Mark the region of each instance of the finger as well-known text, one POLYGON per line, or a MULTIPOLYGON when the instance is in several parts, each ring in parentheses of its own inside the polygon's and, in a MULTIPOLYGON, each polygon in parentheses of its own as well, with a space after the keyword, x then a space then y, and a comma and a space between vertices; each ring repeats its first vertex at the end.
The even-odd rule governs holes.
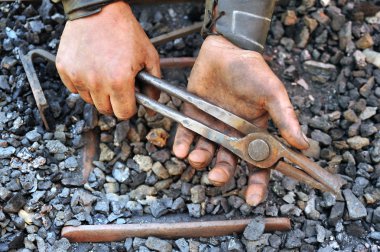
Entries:
POLYGON ((78 91, 68 76, 62 71, 58 71, 58 73, 63 83, 71 93, 78 93, 78 91))
POLYGON ((104 92, 95 91, 91 93, 91 96, 95 106, 100 113, 106 115, 113 115, 113 112, 111 104, 109 95, 105 94, 104 92))
POLYGON ((276 95, 275 98, 268 102, 267 109, 270 115, 277 127, 278 127, 282 137, 291 145, 299 149, 305 149, 309 148, 308 140, 304 135, 302 131, 295 113, 291 104, 288 96, 284 87, 281 88, 284 90, 280 90, 276 95))
POLYGON ((178 125, 178 126, 173 146, 173 151, 176 157, 180 158, 184 158, 188 155, 190 148, 195 136, 195 133, 185 128, 181 125, 178 125))
POLYGON ((137 112, 134 86, 135 82, 135 77, 131 75, 129 78, 121 78, 126 81, 118 81, 111 84, 110 96, 110 100, 111 106, 116 117, 122 120, 126 120, 133 116, 137 112))
POLYGON ((221 147, 218 151, 216 159, 216 163, 214 167, 209 173, 208 177, 211 182, 215 185, 218 186, 222 186, 226 183, 234 176, 236 168, 237 160, 236 156, 235 156, 224 148, 221 147))
POLYGON ((89 92, 87 91, 79 91, 78 89, 78 92, 82 99, 86 102, 90 104, 94 104, 94 103, 89 92))
MULTIPOLYGON (((145 71, 146 71, 150 74, 159 78, 161 78, 161 73, 159 59, 158 55, 153 56, 155 57, 152 56, 145 65, 145 71)), ((155 100, 158 100, 160 96, 160 91, 156 88, 150 85, 144 85, 142 88, 142 92, 148 96, 149 97, 155 100)), ((147 109, 147 113, 151 116, 155 114, 155 111, 151 110, 152 109, 147 109)))
POLYGON ((252 206, 256 206, 265 200, 267 196, 269 180, 270 178, 270 169, 264 169, 252 168, 251 166, 250 170, 254 170, 254 172, 250 172, 248 184, 248 187, 246 191, 246 203, 252 206))
POLYGON ((188 158, 189 162, 193 168, 198 169, 198 170, 203 169, 210 164, 214 155, 215 149, 215 144, 214 144, 208 140, 202 137, 198 140, 194 150, 190 153, 188 158))

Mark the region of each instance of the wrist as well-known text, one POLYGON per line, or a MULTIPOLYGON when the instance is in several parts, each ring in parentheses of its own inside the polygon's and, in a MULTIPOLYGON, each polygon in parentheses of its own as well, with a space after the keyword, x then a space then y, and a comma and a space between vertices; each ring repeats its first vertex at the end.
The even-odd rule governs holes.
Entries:
POLYGON ((275 0, 222 0, 206 0, 205 17, 202 33, 205 36, 212 34, 216 34, 221 35, 240 48, 255 51, 262 53, 269 29, 275 3, 275 0))

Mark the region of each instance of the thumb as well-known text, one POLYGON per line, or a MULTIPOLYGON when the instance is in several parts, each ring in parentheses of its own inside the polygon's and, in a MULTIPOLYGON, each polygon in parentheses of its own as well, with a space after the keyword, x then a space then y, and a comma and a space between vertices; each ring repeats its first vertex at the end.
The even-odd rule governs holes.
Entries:
POLYGON ((307 138, 302 131, 294 110, 286 91, 284 87, 283 89, 278 92, 275 97, 268 102, 266 106, 267 110, 275 124, 278 128, 280 132, 282 137, 292 146, 302 150, 309 148, 309 143, 307 138))

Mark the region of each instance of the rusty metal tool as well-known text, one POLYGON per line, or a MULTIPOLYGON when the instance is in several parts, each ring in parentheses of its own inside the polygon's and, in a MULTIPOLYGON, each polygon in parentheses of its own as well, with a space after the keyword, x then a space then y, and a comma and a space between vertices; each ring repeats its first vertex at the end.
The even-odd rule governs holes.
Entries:
MULTIPOLYGON (((236 138, 230 137, 203 124, 147 97, 140 93, 136 93, 136 98, 139 103, 168 117, 178 122, 187 128, 210 140, 223 146, 239 157, 259 168, 272 168, 281 172, 285 175, 293 178, 323 191, 330 191, 340 195, 340 188, 345 182, 343 179, 336 175, 331 174, 301 154, 289 148, 265 130, 259 128, 245 120, 235 115, 198 97, 144 72, 140 72, 137 77, 138 80, 144 83, 152 85, 165 92, 193 105, 246 135, 244 138, 236 138), (299 167, 296 168, 283 160, 294 164, 299 167)), ((39 82, 37 75, 33 66, 33 57, 40 56, 52 62, 55 62, 55 56, 44 50, 36 49, 31 51, 26 55, 20 53, 20 57, 25 70, 44 124, 47 129, 51 129, 53 120, 49 120, 49 107, 39 82)))
POLYGON ((302 154, 293 150, 288 147, 267 131, 258 127, 243 119, 184 90, 176 87, 163 80, 142 71, 137 76, 137 80, 142 83, 151 85, 169 94, 195 106, 199 109, 241 132, 246 137, 238 138, 228 136, 197 121, 175 110, 157 102, 139 93, 136 93, 136 99, 138 103, 176 121, 185 127, 214 142, 224 147, 245 161, 259 168, 267 169, 272 168, 279 171, 285 175, 307 184, 314 188, 324 191, 330 191, 340 196, 340 188, 345 182, 341 177, 332 174, 325 170, 302 154), (292 162, 296 167, 292 166, 292 162))
MULTIPOLYGON (((209 237, 231 235, 235 233, 242 233, 247 225, 253 220, 249 218, 248 219, 226 220, 208 220, 204 221, 200 220, 184 221, 174 222, 169 220, 164 222, 150 221, 150 220, 138 223, 124 224, 89 225, 83 225, 75 227, 67 226, 62 229, 61 235, 73 242, 109 242, 122 241, 129 237, 146 237, 153 236, 170 239, 181 238, 188 238, 209 237)), ((289 218, 265 218, 265 232, 278 231, 289 231, 291 228, 291 224, 289 218)))
POLYGON ((34 97, 38 108, 40 113, 41 118, 46 129, 51 131, 54 127, 54 120, 52 120, 52 114, 50 110, 49 105, 46 99, 40 84, 38 77, 34 68, 33 61, 36 57, 41 57, 47 59, 48 61, 55 62, 55 56, 44 50, 40 49, 34 49, 25 55, 20 52, 20 57, 22 64, 24 68, 34 97))

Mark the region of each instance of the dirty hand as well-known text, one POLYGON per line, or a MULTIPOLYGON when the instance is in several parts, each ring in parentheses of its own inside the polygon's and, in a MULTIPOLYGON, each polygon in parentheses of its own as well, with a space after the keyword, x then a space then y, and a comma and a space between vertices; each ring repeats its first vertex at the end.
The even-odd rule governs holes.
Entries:
MULTIPOLYGON (((58 51, 56 64, 60 77, 67 88, 74 93, 78 93, 87 102, 95 105, 101 114, 115 115, 120 119, 128 119, 136 113, 135 90, 135 77, 140 70, 144 69, 151 74, 160 77, 159 58, 158 54, 134 16, 128 4, 120 1, 105 6, 100 13, 87 17, 67 22, 63 33, 58 51)), ((142 91, 152 98, 157 99, 160 93, 151 87, 145 86, 142 91)))
MULTIPOLYGON (((221 36, 209 36, 204 42, 189 79, 187 90, 241 117, 262 128, 266 128, 270 116, 278 128, 283 138, 290 144, 299 149, 308 148, 308 143, 303 134, 285 88, 281 81, 274 74, 259 53, 240 49, 221 36)), ((190 153, 190 147, 196 134, 179 125, 175 139, 173 150, 176 156, 180 158, 188 157, 190 164, 196 169, 203 169, 211 163, 216 149, 216 145, 204 138, 199 139, 194 149, 190 153)), ((215 186, 221 186, 234 176, 238 158, 222 147, 219 147, 214 168, 209 173, 208 178, 215 186)), ((270 174, 270 169, 262 169, 250 174, 246 194, 246 202, 254 206, 265 200, 270 174)), ((228 135, 239 136, 239 133, 188 104, 184 104, 184 113, 228 135)))

